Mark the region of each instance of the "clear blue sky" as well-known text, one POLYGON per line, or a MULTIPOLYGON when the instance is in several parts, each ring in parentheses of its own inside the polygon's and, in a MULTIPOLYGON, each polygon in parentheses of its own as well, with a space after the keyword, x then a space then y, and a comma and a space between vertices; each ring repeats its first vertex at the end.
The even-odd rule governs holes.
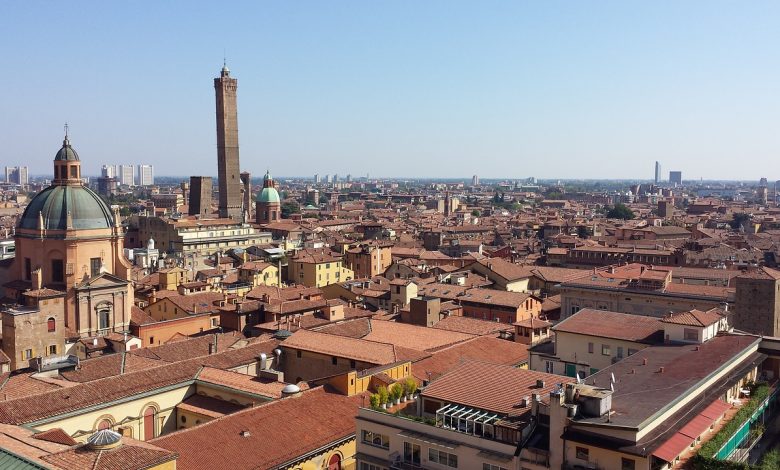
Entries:
POLYGON ((684 178, 780 179, 780 1, 534 2, 518 1, 275 1, 224 2, 0 1, 0 110, 0 165, 28 164, 35 175, 51 172, 51 160, 61 144, 63 122, 70 122, 72 141, 85 164, 85 174, 96 174, 103 163, 153 163, 158 175, 216 174, 213 78, 221 68, 224 49, 233 75, 238 78, 241 167, 258 175, 268 167, 275 175, 347 174, 381 176, 480 177, 652 178, 654 160, 662 161, 663 171, 682 170, 684 178))

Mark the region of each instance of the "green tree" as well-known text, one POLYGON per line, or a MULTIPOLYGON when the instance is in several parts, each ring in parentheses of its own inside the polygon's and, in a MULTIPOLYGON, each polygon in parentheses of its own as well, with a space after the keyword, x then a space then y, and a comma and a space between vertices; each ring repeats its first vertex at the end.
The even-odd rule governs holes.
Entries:
POLYGON ((730 223, 730 225, 733 229, 737 230, 741 227, 746 227, 749 223, 751 218, 749 214, 745 213, 733 213, 733 219, 730 223))
POLYGON ((479 210, 475 209, 473 211, 472 209, 471 215, 475 217, 479 217, 481 214, 479 210))
POLYGON ((622 203, 618 203, 607 212, 607 218, 628 220, 633 219, 635 215, 632 210, 622 203))
POLYGON ((300 206, 298 202, 293 200, 287 200, 281 203, 281 208, 282 218, 288 218, 292 214, 300 212, 300 206))

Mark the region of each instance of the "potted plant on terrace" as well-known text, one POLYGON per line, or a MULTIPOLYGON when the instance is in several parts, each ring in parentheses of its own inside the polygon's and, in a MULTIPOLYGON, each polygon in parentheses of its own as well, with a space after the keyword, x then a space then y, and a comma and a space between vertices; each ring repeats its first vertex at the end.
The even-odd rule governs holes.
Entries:
POLYGON ((378 408, 380 403, 380 399, 378 394, 375 393, 370 395, 369 399, 370 405, 372 409, 376 409, 378 408))
POLYGON ((388 398, 389 396, 387 388, 385 386, 381 386, 377 388, 377 393, 379 397, 379 401, 383 409, 387 409, 388 398))
POLYGON ((394 384, 393 386, 392 384, 390 391, 390 395, 392 399, 394 404, 397 405, 400 403, 400 398, 403 393, 403 392, 402 388, 400 384, 394 384))
POLYGON ((417 389, 417 385, 416 381, 412 378, 408 376, 403 383, 404 392, 406 395, 407 399, 412 400, 413 396, 417 389))

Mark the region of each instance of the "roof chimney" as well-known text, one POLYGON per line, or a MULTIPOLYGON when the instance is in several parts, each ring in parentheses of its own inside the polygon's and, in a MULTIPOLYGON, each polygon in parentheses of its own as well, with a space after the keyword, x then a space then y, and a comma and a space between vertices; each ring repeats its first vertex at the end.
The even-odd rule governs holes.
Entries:
POLYGON ((647 365, 647 358, 643 358, 642 361, 642 365, 647 365))

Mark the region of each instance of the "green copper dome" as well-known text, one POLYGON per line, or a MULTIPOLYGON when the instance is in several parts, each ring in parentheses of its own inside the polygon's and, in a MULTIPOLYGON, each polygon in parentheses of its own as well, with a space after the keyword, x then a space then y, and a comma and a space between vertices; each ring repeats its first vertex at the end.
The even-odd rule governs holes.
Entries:
POLYGON ((25 210, 19 222, 19 229, 39 229, 39 214, 43 216, 44 230, 66 230, 68 223, 68 213, 70 213, 72 229, 101 229, 113 227, 113 216, 110 209, 96 193, 81 185, 57 185, 46 188, 33 198, 25 210))
POLYGON ((261 190, 258 194, 256 198, 256 202, 265 203, 280 203, 280 198, 279 194, 275 188, 266 187, 261 190))
POLYGON ((78 155, 74 149, 71 146, 67 135, 66 135, 61 149, 57 153, 54 160, 57 161, 78 161, 79 159, 78 155))

